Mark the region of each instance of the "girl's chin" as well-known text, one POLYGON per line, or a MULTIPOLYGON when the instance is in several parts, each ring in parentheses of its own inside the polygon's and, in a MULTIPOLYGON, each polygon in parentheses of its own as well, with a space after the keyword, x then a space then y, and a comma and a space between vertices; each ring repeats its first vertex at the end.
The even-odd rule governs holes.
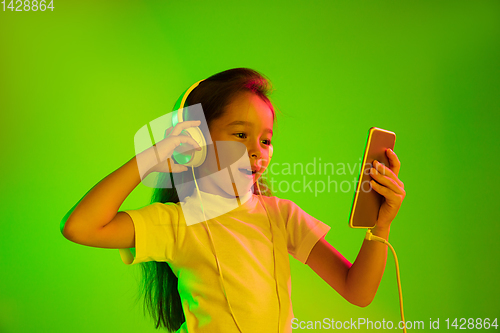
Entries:
POLYGON ((258 180, 258 175, 233 174, 232 180, 235 182, 231 183, 231 179, 228 175, 221 173, 216 173, 199 179, 198 182, 200 189, 206 192, 222 196, 228 198, 233 198, 236 196, 242 196, 253 189, 254 183, 258 180))
POLYGON ((243 196, 250 191, 254 192, 253 191, 253 186, 255 185, 251 182, 244 182, 246 183, 241 183, 235 184, 234 188, 232 183, 230 187, 226 186, 222 187, 222 189, 225 193, 227 197, 243 196))

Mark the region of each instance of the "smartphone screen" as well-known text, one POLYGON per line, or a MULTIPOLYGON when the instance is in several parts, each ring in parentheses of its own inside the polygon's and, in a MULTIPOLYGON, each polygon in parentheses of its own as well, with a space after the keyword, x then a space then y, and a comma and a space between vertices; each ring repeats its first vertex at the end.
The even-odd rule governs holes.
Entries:
POLYGON ((351 210, 349 222, 349 226, 353 228, 372 228, 376 226, 379 210, 385 198, 373 189, 370 182, 373 178, 370 175, 370 169, 375 159, 386 166, 389 166, 389 162, 385 152, 387 148, 394 149, 396 136, 394 132, 375 127, 371 127, 369 131, 362 163, 351 210))

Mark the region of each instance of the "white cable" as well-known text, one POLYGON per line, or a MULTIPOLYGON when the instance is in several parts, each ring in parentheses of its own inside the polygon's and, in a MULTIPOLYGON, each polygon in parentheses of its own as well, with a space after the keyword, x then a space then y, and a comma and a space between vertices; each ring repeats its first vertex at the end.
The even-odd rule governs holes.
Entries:
POLYGON ((372 234, 371 229, 367 229, 367 232, 365 238, 366 239, 370 241, 373 240, 378 241, 387 245, 391 250, 393 254, 395 260, 397 279, 399 296, 401 317, 403 324, 403 331, 406 333, 406 323, 404 317, 402 291, 400 279, 399 266, 397 256, 395 251, 391 244, 386 240, 383 238, 376 236, 372 234))
POLYGON ((211 234, 205 214, 202 201, 201 195, 196 179, 194 172, 194 167, 192 167, 192 171, 194 180, 200 201, 203 214, 208 233, 210 238, 212 247, 216 261, 219 273, 221 279, 219 281, 230 310, 232 316, 234 320, 239 331, 242 333, 242 331, 236 319, 236 317, 233 312, 229 300, 227 296, 225 287, 224 285, 222 271, 216 253, 215 245, 211 234))
MULTIPOLYGON (((279 287, 277 282, 276 261, 276 255, 274 249, 274 234, 271 219, 266 206, 263 201, 261 194, 261 192, 258 181, 256 181, 257 186, 259 195, 259 200, 262 205, 264 208, 270 224, 271 236, 271 240, 273 247, 274 270, 274 276, 276 284, 276 289, 278 300, 279 309, 278 307, 279 318, 280 318, 281 314, 281 301, 279 295, 279 287)), ((281 329, 279 325, 278 329, 278 333, 281 329)))

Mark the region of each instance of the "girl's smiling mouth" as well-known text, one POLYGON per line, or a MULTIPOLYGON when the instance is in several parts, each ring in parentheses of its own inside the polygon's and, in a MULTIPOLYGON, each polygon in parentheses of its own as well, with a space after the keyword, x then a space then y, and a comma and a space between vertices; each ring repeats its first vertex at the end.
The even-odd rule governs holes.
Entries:
POLYGON ((253 177, 254 173, 255 175, 256 173, 257 172, 250 169, 242 168, 237 169, 244 174, 244 175, 249 177, 253 177))

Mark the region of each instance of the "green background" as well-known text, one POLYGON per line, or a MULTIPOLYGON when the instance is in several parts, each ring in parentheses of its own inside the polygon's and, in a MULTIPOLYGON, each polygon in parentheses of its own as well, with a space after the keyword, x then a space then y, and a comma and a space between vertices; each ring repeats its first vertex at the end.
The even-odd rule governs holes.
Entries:
MULTIPOLYGON (((134 156, 133 135, 146 123, 170 111, 179 94, 196 81, 232 67, 251 67, 270 77, 275 89, 271 99, 279 110, 274 139, 274 163, 310 163, 321 158, 322 163, 357 163, 362 155, 368 129, 374 125, 397 133, 395 150, 403 164, 399 176, 408 192, 389 236, 400 261, 406 320, 428 322, 440 318, 441 330, 445 331, 445 318, 499 318, 500 227, 497 129, 500 124, 500 3, 496 1, 333 1, 219 2, 167 1, 56 1, 54 12, 0 12, 0 93, 2 158, 1 163, 0 332, 155 332, 150 319, 143 316, 141 302, 135 303, 140 267, 123 265, 117 250, 86 247, 68 241, 59 233, 59 222, 66 212, 96 183, 134 156)), ((291 258, 294 314, 300 320, 367 318, 373 321, 400 320, 394 260, 389 253, 386 271, 375 299, 366 309, 353 306, 343 299, 308 267, 291 258)), ((353 263, 365 233, 347 226, 353 191, 321 193, 282 191, 276 195, 292 200, 309 213, 332 227, 326 239, 353 263)), ((151 189, 140 184, 125 201, 121 209, 135 209, 150 203, 151 189)), ((302 176, 275 175, 275 181, 302 180, 302 176)), ((336 181, 353 181, 355 174, 335 175, 336 181)), ((308 181, 326 181, 325 175, 307 176, 308 181)))

